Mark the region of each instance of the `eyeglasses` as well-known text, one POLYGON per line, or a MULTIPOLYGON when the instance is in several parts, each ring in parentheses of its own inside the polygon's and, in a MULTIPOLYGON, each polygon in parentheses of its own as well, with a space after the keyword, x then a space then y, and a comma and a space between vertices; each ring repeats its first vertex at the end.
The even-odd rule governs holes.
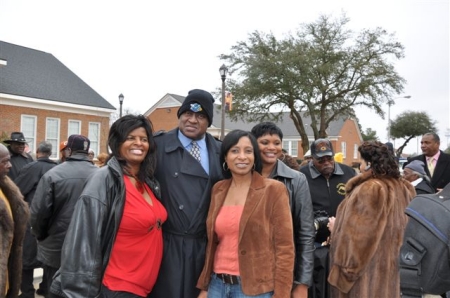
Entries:
POLYGON ((206 120, 207 118, 207 116, 205 114, 196 112, 188 111, 187 111, 182 114, 186 116, 184 117, 191 118, 193 116, 198 120, 206 120))
POLYGON ((333 157, 331 156, 326 156, 316 159, 319 164, 322 164, 326 162, 331 162, 333 161, 333 157))

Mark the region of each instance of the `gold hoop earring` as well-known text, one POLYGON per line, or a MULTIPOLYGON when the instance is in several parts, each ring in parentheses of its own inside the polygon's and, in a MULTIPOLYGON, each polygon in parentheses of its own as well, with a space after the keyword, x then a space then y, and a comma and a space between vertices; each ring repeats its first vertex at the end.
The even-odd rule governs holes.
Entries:
POLYGON ((282 157, 278 159, 281 161, 284 161, 285 157, 285 155, 286 154, 282 153, 282 157))
POLYGON ((228 167, 226 162, 224 162, 222 166, 222 167, 225 172, 229 170, 229 167, 228 167))

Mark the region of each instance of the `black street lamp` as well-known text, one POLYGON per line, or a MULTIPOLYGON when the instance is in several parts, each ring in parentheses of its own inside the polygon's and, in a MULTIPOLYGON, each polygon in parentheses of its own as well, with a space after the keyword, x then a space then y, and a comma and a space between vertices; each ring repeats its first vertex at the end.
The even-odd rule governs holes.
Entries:
POLYGON ((225 81, 228 69, 224 64, 219 68, 220 76, 221 74, 222 86, 222 111, 221 127, 221 131, 220 140, 223 140, 225 135, 225 81))
POLYGON ((124 98, 123 94, 120 94, 119 97, 120 106, 119 117, 120 119, 122 116, 122 106, 124 98))

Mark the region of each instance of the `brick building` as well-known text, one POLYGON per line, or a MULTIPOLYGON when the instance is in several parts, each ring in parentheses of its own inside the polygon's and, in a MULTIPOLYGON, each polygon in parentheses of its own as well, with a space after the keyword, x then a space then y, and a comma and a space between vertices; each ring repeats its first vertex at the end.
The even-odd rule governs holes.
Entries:
MULTIPOLYGON (((335 152, 342 152, 344 157, 344 163, 350 166, 352 166, 360 162, 360 158, 357 149, 362 142, 362 137, 358 126, 356 120, 349 118, 342 118, 331 122, 327 132, 329 138, 333 145, 335 152)), ((186 97, 169 93, 164 96, 143 115, 152 121, 155 131, 172 129, 178 125, 177 111, 186 97)), ((295 127, 293 122, 289 117, 289 113, 284 113, 281 118, 276 124, 283 130, 283 148, 292 156, 302 159, 304 154, 301 147, 302 141, 295 127)), ((213 124, 208 128, 208 132, 212 134, 215 138, 220 138, 221 113, 220 106, 216 105, 214 111, 213 124)), ((225 134, 234 129, 240 129, 249 130, 257 123, 250 123, 241 120, 234 122, 225 117, 225 134)), ((314 141, 313 132, 310 126, 311 120, 305 116, 304 121, 308 137, 308 141, 310 144, 314 141)))
MULTIPOLYGON (((58 148, 61 141, 67 140, 68 136, 72 134, 81 134, 87 136, 91 141, 91 147, 97 154, 106 150, 110 115, 116 110, 113 106, 75 74, 51 54, 41 51, 0 41, 0 131, 3 137, 8 136, 14 131, 22 131, 27 139, 30 149, 34 152, 37 144, 44 139, 51 142, 54 148, 58 148)), ((59 159, 59 150, 55 149, 51 158, 59 159)))

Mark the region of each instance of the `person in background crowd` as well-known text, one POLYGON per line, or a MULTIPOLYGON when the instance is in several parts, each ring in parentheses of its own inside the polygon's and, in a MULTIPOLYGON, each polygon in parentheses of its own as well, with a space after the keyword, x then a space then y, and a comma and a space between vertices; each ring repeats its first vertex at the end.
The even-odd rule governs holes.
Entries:
MULTIPOLYGON (((436 191, 439 191, 445 187, 450 181, 450 155, 443 152, 444 151, 439 150, 440 146, 440 140, 439 136, 435 133, 430 133, 423 134, 421 141, 421 149, 423 154, 408 159, 408 163, 414 160, 420 160, 426 165, 425 170, 427 176, 431 177, 431 184, 436 191)), ((407 163, 403 166, 406 167, 407 163)))
MULTIPOLYGON (((31 205, 37 186, 42 176, 48 171, 58 164, 50 159, 52 152, 52 144, 43 140, 38 145, 36 152, 37 160, 27 164, 20 171, 17 177, 14 181, 19 188, 29 206, 31 205)), ((37 240, 31 232, 31 228, 29 223, 27 223, 27 228, 24 240, 23 248, 23 265, 22 274, 21 293, 20 298, 35 298, 35 289, 33 284, 34 276, 34 269, 43 266, 36 260, 37 252, 37 240)), ((44 271, 43 279, 39 286, 39 295, 46 295, 47 289, 47 284, 46 275, 44 271)))
POLYGON ((324 298, 329 297, 329 287, 327 281, 329 263, 328 258, 329 248, 327 240, 330 234, 326 224, 333 221, 337 210, 338 205, 342 202, 345 196, 345 185, 347 181, 354 177, 356 173, 351 167, 334 161, 334 151, 331 142, 327 139, 317 139, 311 145, 311 151, 312 159, 307 165, 303 166, 300 170, 306 177, 311 195, 315 220, 314 222, 316 231, 314 261, 313 285, 309 290, 309 297, 318 298, 324 298))
POLYGON ((33 162, 33 159, 30 154, 26 153, 25 150, 26 140, 22 132, 12 132, 10 139, 4 141, 4 143, 8 144, 7 148, 10 153, 11 157, 10 162, 12 167, 8 173, 8 176, 14 181, 22 167, 31 162, 33 162))
POLYGON ((425 166, 423 162, 419 160, 413 160, 404 167, 403 173, 403 177, 410 182, 415 188, 417 194, 434 194, 435 192, 433 187, 431 184, 430 179, 426 174, 425 170, 425 166))
POLYGON ((294 242, 296 255, 294 269, 294 282, 292 296, 294 298, 307 297, 308 291, 308 287, 312 285, 312 278, 314 258, 314 241, 315 233, 313 223, 313 212, 309 188, 305 175, 297 171, 291 169, 277 158, 287 155, 283 154, 282 143, 283 134, 280 128, 271 122, 263 122, 253 127, 251 132, 257 140, 261 157, 262 165, 262 176, 275 179, 285 184, 288 191, 294 230, 294 242))
POLYGON ((77 203, 62 251, 61 268, 56 274, 51 290, 60 296, 72 298, 79 297, 107 297, 146 297, 151 291, 157 277, 163 253, 162 224, 167 220, 167 212, 158 199, 160 195, 159 184, 154 178, 156 163, 156 150, 151 122, 141 115, 128 114, 118 119, 111 127, 108 139, 111 156, 106 165, 91 175, 77 203))
POLYGON ((300 165, 297 160, 297 159, 288 154, 287 155, 287 151, 283 149, 281 149, 281 153, 278 159, 292 169, 297 171, 300 169, 300 165))
POLYGON ((98 154, 97 159, 98 160, 96 165, 99 167, 101 167, 105 166, 106 162, 107 158, 108 160, 109 154, 103 152, 103 153, 98 154))
POLYGON ((343 163, 344 159, 344 157, 342 152, 338 152, 334 155, 334 159, 336 161, 334 162, 343 163))
POLYGON ((208 242, 204 267, 197 284, 202 291, 199 297, 223 298, 230 297, 290 297, 293 279, 294 253, 293 230, 288 193, 285 185, 272 179, 268 179, 261 176, 261 157, 256 140, 251 133, 240 130, 235 130, 227 134, 222 143, 220 161, 223 165, 223 175, 226 179, 215 184, 212 191, 210 208, 207 219, 207 230, 208 242))
POLYGON ((9 150, 2 144, 0 144, 0 240, 0 297, 18 297, 21 282, 22 262, 22 246, 24 237, 29 216, 29 209, 19 189, 7 175, 8 172, 11 168, 11 159, 9 150))
POLYGON ((59 151, 60 155, 59 164, 64 162, 70 155, 70 150, 68 150, 67 144, 68 142, 66 141, 64 141, 60 143, 59 151))
MULTIPOLYGON (((89 139, 81 135, 70 135, 67 146, 70 155, 65 162, 53 168, 45 173, 39 181, 31 206, 31 217, 30 221, 33 233, 38 241, 38 249, 37 258, 43 265, 48 277, 48 284, 47 289, 50 289, 52 278, 61 264, 61 250, 65 237, 68 226, 72 217, 75 204, 89 175, 98 169, 88 160, 88 152, 90 143, 89 139)), ((60 297, 49 292, 48 290, 47 297, 60 297)))
POLYGON ((164 252, 159 277, 149 298, 188 297, 197 297, 199 293, 196 284, 204 263, 206 243, 206 218, 211 198, 211 188, 218 180, 222 179, 221 167, 219 163, 220 143, 206 131, 212 123, 214 111, 214 99, 210 93, 203 90, 195 89, 190 91, 178 111, 179 124, 177 128, 167 132, 160 132, 155 135, 155 140, 157 147, 157 166, 155 176, 161 185, 161 201, 167 210, 168 218, 163 230, 164 242, 164 252))
POLYGON ((94 150, 90 149, 89 148, 88 156, 89 160, 94 163, 95 154, 94 150))
POLYGON ((400 297, 400 282, 398 262, 399 254, 403 239, 403 233, 408 219, 404 211, 415 195, 414 187, 408 182, 401 178, 397 162, 386 145, 376 141, 370 141, 362 144, 358 149, 363 160, 363 169, 361 174, 347 182, 345 200, 339 205, 334 226, 330 226, 331 234, 331 248, 330 252, 331 264, 328 280, 331 285, 332 297, 340 298, 349 297, 388 297, 393 298, 400 297))
POLYGON ((300 164, 300 168, 308 164, 311 159, 312 159, 311 152, 309 149, 304 155, 303 161, 300 164))

